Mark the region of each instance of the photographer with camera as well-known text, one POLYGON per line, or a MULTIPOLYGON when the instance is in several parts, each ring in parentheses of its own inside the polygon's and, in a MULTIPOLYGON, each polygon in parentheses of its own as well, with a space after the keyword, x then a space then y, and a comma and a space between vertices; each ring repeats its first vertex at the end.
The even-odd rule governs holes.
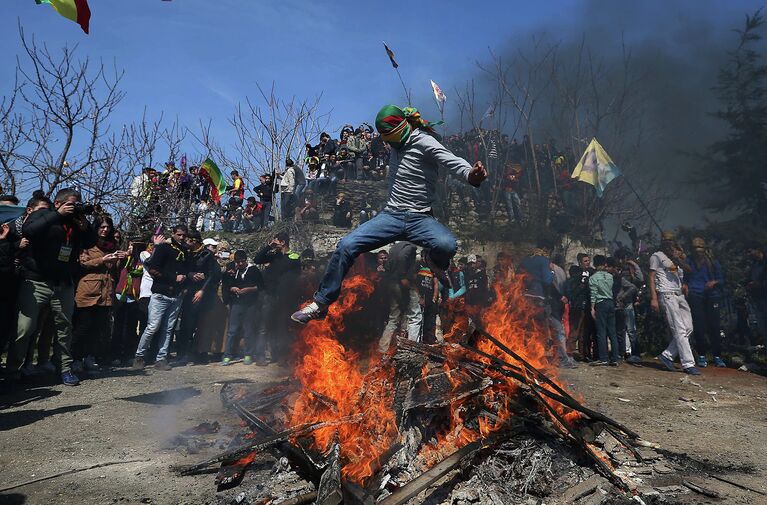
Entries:
POLYGON ((56 331, 55 345, 60 356, 61 380, 66 385, 73 386, 79 384, 79 378, 71 372, 72 319, 75 303, 73 278, 77 275, 78 261, 81 251, 94 247, 98 237, 85 216, 93 207, 81 204, 79 191, 70 188, 60 190, 55 196, 53 209, 41 209, 29 215, 22 228, 22 236, 29 239, 28 251, 21 264, 22 283, 19 291, 18 308, 17 337, 9 352, 7 370, 16 377, 26 356, 29 339, 37 329, 40 309, 49 304, 56 331))

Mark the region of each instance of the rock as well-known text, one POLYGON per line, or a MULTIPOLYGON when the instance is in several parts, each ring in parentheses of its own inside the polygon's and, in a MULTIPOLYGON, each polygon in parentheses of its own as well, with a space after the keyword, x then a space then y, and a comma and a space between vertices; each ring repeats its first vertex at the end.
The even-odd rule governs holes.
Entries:
POLYGON ((673 473, 674 471, 673 469, 669 467, 662 463, 658 463, 653 466, 653 470, 657 473, 663 475, 673 473))
POLYGON ((568 489, 562 494, 561 499, 562 503, 572 503, 592 493, 601 485, 607 484, 607 480, 600 475, 594 474, 585 480, 568 489))
POLYGON ((597 489, 596 491, 589 495, 576 502, 579 505, 599 505, 603 503, 607 500, 607 495, 601 489, 597 489))
POLYGON ((644 461, 651 461, 659 459, 660 455, 654 450, 650 448, 640 447, 637 450, 644 461))

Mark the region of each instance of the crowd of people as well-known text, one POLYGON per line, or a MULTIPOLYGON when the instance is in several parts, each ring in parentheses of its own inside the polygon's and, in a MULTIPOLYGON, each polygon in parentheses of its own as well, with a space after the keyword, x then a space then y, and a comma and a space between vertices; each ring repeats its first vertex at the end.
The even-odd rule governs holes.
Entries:
MULTIPOLYGON (((198 168, 176 170, 170 162, 163 173, 147 168, 130 185, 134 199, 130 235, 146 240, 126 240, 103 209, 83 203, 77 189, 61 189, 52 200, 38 190, 22 208, 14 195, 0 196, 1 208, 19 215, 3 224, 0 233, 0 275, 5 285, 0 298, 0 353, 7 352, 4 371, 9 383, 41 373, 59 373, 65 385, 79 385, 79 374, 98 371, 105 366, 129 366, 138 371, 151 364, 158 370, 215 360, 226 366, 238 361, 263 366, 272 361, 285 363, 297 329, 290 323, 292 308, 313 297, 322 269, 312 249, 293 252, 287 232, 274 233, 271 242, 258 251, 232 250, 214 238, 203 238, 203 231, 247 232, 271 226, 274 196, 279 193, 281 218, 312 224, 319 218, 313 195, 325 195, 334 202, 333 224, 343 229, 374 218, 378 211, 370 202, 354 210, 337 184, 339 180, 385 180, 390 147, 366 125, 344 128, 338 141, 323 133, 317 146, 306 144, 306 172, 289 158, 283 171, 262 175, 253 196, 246 196, 248 183, 234 170, 224 206, 213 205, 211 182, 198 168), (163 198, 173 200, 175 227, 158 226, 163 198)), ((643 340, 636 326, 639 307, 665 316, 670 344, 657 358, 670 371, 678 358, 685 373, 696 374, 710 363, 723 368, 720 313, 725 281, 724 270, 700 236, 689 242, 689 256, 673 235, 664 232, 659 249, 648 257, 640 257, 638 248, 619 248, 610 256, 579 253, 576 264, 566 265, 554 246, 543 246, 520 258, 500 251, 491 270, 485 258, 471 253, 436 269, 433 256, 439 243, 430 251, 403 240, 386 249, 346 259, 354 272, 374 279, 376 290, 358 325, 369 327, 368 335, 380 335, 378 351, 387 352, 397 334, 429 344, 440 342, 460 322, 476 321, 516 275, 524 282, 527 302, 546 331, 551 353, 562 367, 577 367, 575 359, 604 367, 639 361, 643 340)), ((474 170, 502 178, 510 221, 520 220, 522 188, 557 192, 557 166, 565 175, 573 160, 550 144, 536 146, 526 138, 521 146, 496 132, 478 131, 445 140, 459 154, 476 161, 474 170), (532 160, 535 178, 524 175, 532 160), (479 158, 490 160, 485 172, 479 158), (541 171, 538 163, 551 167, 541 171)), ((747 286, 762 338, 767 328, 767 260, 760 245, 748 249, 753 262, 747 286)), ((484 205, 483 189, 493 185, 454 186, 472 192, 478 212, 484 205)), ((408 194, 396 194, 407 204, 408 194)))
MULTIPOLYGON (((358 202, 354 208, 348 197, 339 187, 339 182, 357 180, 376 181, 385 188, 389 174, 388 160, 391 148, 368 124, 357 126, 345 125, 336 139, 324 131, 315 146, 307 142, 302 160, 286 159, 281 170, 260 175, 258 181, 248 181, 236 170, 230 172, 231 181, 221 198, 211 198, 210 181, 196 165, 188 168, 184 157, 179 167, 169 161, 161 171, 148 167, 132 181, 130 190, 134 203, 131 217, 139 228, 158 222, 182 222, 202 232, 215 231, 250 233, 267 227, 276 219, 310 223, 321 222, 347 228, 367 221, 380 212, 382 203, 371 197, 358 202)), ((458 201, 463 206, 470 205, 480 219, 486 219, 496 208, 504 210, 509 224, 520 225, 529 221, 527 197, 533 194, 561 215, 577 215, 579 188, 569 176, 577 160, 571 148, 559 148, 553 139, 543 144, 532 143, 526 135, 521 143, 495 130, 476 129, 462 135, 451 135, 444 139, 444 144, 460 157, 482 161, 488 167, 489 183, 477 188, 469 188, 453 178, 442 175, 438 195, 443 205, 442 215, 448 217, 450 201, 458 201)))
POLYGON ((249 233, 268 227, 275 219, 311 223, 320 222, 320 206, 330 214, 329 224, 349 228, 355 222, 359 223, 367 221, 378 212, 380 203, 371 199, 360 202, 358 208, 352 208, 344 193, 338 190, 339 181, 365 180, 386 182, 390 148, 367 124, 355 128, 350 125, 342 127, 339 139, 332 139, 328 133, 321 134, 317 145, 306 144, 303 159, 297 162, 288 157, 282 169, 259 176, 258 184, 251 185, 236 169, 230 172, 231 181, 225 193, 217 198, 211 197, 211 181, 198 166, 187 167, 184 158, 179 169, 173 162, 168 162, 162 172, 148 166, 131 182, 130 193, 135 202, 131 217, 139 228, 155 222, 182 222, 200 231, 223 231, 237 233, 249 233))

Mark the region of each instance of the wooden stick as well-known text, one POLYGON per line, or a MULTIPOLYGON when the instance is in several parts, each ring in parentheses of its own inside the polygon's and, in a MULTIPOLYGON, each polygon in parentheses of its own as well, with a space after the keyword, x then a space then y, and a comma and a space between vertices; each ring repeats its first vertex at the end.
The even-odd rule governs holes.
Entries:
POLYGON ((626 492, 630 491, 629 486, 621 478, 617 476, 609 466, 597 455, 592 446, 585 441, 580 433, 569 424, 549 403, 544 400, 536 389, 531 389, 538 400, 551 415, 567 432, 577 443, 586 454, 594 463, 598 471, 620 489, 626 492))
POLYGON ((82 468, 69 470, 46 476, 30 480, 20 483, 5 487, 0 489, 0 493, 4 492, 32 484, 44 481, 93 469, 116 465, 152 461, 149 459, 135 459, 131 460, 117 461, 101 463, 82 468))
POLYGON ((483 444, 483 440, 478 440, 469 444, 458 450, 427 471, 422 473, 417 477, 401 488, 395 491, 389 496, 377 505, 400 505, 405 503, 448 473, 460 464, 462 460, 481 448, 483 444))
POLYGON ((741 489, 753 492, 760 495, 767 496, 767 493, 763 492, 747 486, 728 479, 711 474, 709 474, 709 477, 724 482, 741 489))
POLYGON ((688 481, 683 481, 682 484, 692 490, 698 493, 708 497, 717 498, 722 498, 721 494, 715 491, 707 489, 688 481))
POLYGON ((477 331, 491 341, 500 349, 513 358, 520 362, 532 373, 539 379, 553 388, 565 398, 570 401, 565 405, 573 409, 586 414, 593 419, 602 421, 606 423, 611 424, 625 433, 632 438, 638 439, 640 437, 637 433, 603 414, 585 407, 565 390, 557 384, 546 375, 506 346, 496 338, 485 331, 478 328, 477 331))
POLYGON ((622 424, 597 411, 595 411, 583 405, 568 394, 564 396, 551 391, 532 381, 523 375, 519 373, 499 367, 508 367, 515 371, 519 369, 495 356, 494 356, 468 345, 463 344, 464 348, 489 359, 499 366, 484 365, 506 376, 519 381, 531 388, 562 404, 571 409, 586 415, 593 420, 600 421, 613 426, 633 438, 639 438, 638 434, 628 428, 622 424))

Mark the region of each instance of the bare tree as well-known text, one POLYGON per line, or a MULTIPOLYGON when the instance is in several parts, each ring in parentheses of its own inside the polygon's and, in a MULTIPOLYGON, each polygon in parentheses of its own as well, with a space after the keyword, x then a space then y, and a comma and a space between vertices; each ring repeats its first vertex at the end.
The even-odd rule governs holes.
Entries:
POLYGON ((65 47, 55 56, 46 45, 39 46, 33 37, 27 39, 20 25, 19 34, 26 58, 16 58, 21 83, 18 89, 19 96, 27 111, 23 134, 26 149, 19 157, 28 172, 28 180, 23 183, 38 183, 48 195, 65 185, 74 185, 93 178, 89 173, 114 164, 106 157, 116 152, 115 148, 101 145, 113 141, 109 128, 109 117, 125 95, 118 87, 124 73, 114 65, 108 70, 102 61, 95 65, 87 58, 79 60, 76 56, 77 47, 65 47))
POLYGON ((15 194, 17 190, 17 182, 21 172, 19 158, 25 143, 25 120, 22 114, 16 112, 16 102, 19 90, 18 78, 16 78, 11 93, 0 100, 0 184, 3 192, 15 194))
MULTIPOLYGON (((647 137, 646 127, 643 121, 642 106, 645 99, 641 85, 641 77, 634 70, 631 52, 624 43, 620 58, 604 59, 588 42, 585 35, 577 45, 550 42, 545 36, 535 36, 529 48, 518 49, 505 61, 491 51, 491 63, 477 63, 489 80, 498 86, 501 103, 508 102, 513 109, 517 125, 529 138, 523 147, 528 173, 529 189, 535 195, 544 197, 542 179, 552 179, 553 194, 561 194, 557 185, 558 174, 552 161, 557 153, 547 143, 542 143, 543 161, 534 147, 536 137, 563 139, 570 152, 568 158, 575 162, 592 137, 598 137, 614 157, 625 175, 634 179, 635 185, 643 185, 633 177, 641 171, 642 150, 647 137)), ((581 213, 579 221, 587 233, 601 230, 601 224, 606 218, 638 220, 645 224, 651 223, 646 213, 622 178, 618 178, 601 199, 596 197, 593 188, 578 184, 574 191, 578 199, 577 206, 581 213)), ((667 202, 668 194, 648 186, 645 191, 653 196, 644 200, 655 213, 667 202)), ((536 210, 541 212, 539 224, 548 224, 548 202, 540 198, 536 210)))
POLYGON ((279 98, 273 83, 268 92, 258 85, 260 100, 255 102, 248 98, 238 105, 230 123, 234 127, 237 139, 235 150, 238 156, 232 161, 242 176, 253 178, 264 173, 279 174, 281 166, 287 158, 299 161, 300 167, 305 156, 305 144, 315 140, 327 125, 329 115, 318 112, 321 95, 311 99, 298 100, 295 96, 288 100, 279 98))

